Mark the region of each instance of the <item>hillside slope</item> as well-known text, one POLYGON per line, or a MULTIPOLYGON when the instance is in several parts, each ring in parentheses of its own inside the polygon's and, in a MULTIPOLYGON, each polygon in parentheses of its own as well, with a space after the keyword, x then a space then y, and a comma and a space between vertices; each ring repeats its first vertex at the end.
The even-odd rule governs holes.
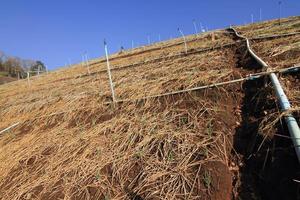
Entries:
MULTIPOLYGON (((277 117, 280 115, 271 84, 265 85, 264 78, 253 81, 242 82, 172 95, 159 96, 162 94, 237 79, 247 75, 264 71, 247 55, 244 45, 227 30, 218 30, 213 32, 188 36, 188 54, 184 53, 184 46, 180 38, 111 55, 112 78, 114 83, 117 103, 112 102, 105 60, 101 58, 90 61, 89 74, 86 66, 79 64, 36 77, 31 77, 30 81, 22 80, 0 86, 0 131, 14 124, 20 123, 13 128, 0 135, 0 199, 227 199, 250 198, 280 199, 284 193, 292 199, 298 195, 298 184, 292 180, 299 174, 297 160, 286 128, 277 117), (288 172, 276 171, 274 163, 278 167, 286 166, 288 172)), ((300 33, 300 17, 291 17, 281 21, 282 25, 278 25, 276 20, 237 27, 238 31, 249 38, 255 52, 260 56, 274 69, 290 67, 300 63, 299 34, 270 38, 265 37, 275 34, 300 33)), ((281 76, 281 80, 295 109, 295 114, 299 123, 299 74, 281 76)))

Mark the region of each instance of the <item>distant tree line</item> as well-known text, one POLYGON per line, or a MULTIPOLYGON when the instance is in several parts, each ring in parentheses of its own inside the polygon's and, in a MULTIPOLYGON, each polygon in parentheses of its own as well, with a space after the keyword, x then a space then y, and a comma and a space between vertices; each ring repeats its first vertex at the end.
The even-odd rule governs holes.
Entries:
POLYGON ((27 59, 22 59, 18 57, 9 56, 0 51, 0 72, 3 76, 4 75, 17 78, 26 78, 28 70, 29 72, 30 70, 30 75, 36 75, 40 72, 41 73, 46 71, 45 65, 40 61, 38 61, 27 59))

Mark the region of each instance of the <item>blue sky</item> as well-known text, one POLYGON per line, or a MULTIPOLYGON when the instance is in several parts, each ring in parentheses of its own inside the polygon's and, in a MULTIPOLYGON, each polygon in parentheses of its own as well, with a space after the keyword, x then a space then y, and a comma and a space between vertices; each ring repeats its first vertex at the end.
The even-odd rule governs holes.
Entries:
MULTIPOLYGON (((177 27, 181 28, 185 34, 194 33, 193 18, 199 27, 200 22, 209 29, 213 29, 226 27, 230 24, 242 24, 251 22, 251 14, 254 14, 254 21, 259 20, 259 12, 261 8, 263 20, 277 18, 279 14, 278 0, 209 0, 205 1, 195 0, 104 0, 98 0, 0 0, 0 49, 7 54, 24 58, 42 60, 51 70, 64 65, 70 61, 74 63, 79 62, 84 51, 88 51, 89 57, 98 57, 104 55, 103 38, 107 40, 110 52, 116 52, 122 46, 130 48, 133 39, 135 45, 146 44, 149 35, 151 41, 157 41, 159 37, 163 40, 178 36, 177 27)), ((282 0, 282 17, 300 15, 300 0, 282 0)))

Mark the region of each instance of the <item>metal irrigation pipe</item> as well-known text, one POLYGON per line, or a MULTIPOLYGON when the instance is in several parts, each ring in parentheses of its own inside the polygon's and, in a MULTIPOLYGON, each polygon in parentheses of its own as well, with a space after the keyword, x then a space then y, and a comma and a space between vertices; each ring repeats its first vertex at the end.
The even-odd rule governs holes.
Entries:
POLYGON ((211 84, 197 87, 180 90, 166 93, 156 95, 148 96, 142 98, 136 99, 130 99, 118 100, 117 103, 127 102, 131 101, 135 101, 146 100, 146 99, 162 97, 166 96, 179 94, 187 92, 196 91, 204 89, 206 89, 221 86, 230 84, 235 83, 246 81, 250 81, 255 80, 264 76, 265 76, 276 73, 287 73, 296 72, 300 70, 300 66, 293 66, 295 67, 291 67, 282 69, 278 69, 266 72, 262 72, 253 74, 250 74, 245 77, 238 79, 223 82, 215 83, 211 84))
MULTIPOLYGON (((285 121, 292 139, 297 156, 299 163, 300 161, 300 129, 298 124, 296 120, 293 116, 292 114, 289 114, 284 116, 285 121)), ((284 112, 289 110, 291 107, 290 103, 278 79, 275 73, 270 73, 269 77, 273 86, 278 100, 282 111, 284 112)), ((268 65, 259 57, 255 54, 253 50, 251 49, 249 41, 246 37, 239 35, 235 29, 231 28, 236 35, 241 38, 245 39, 247 44, 247 50, 258 63, 263 66, 263 68, 267 70, 268 69, 268 65)))
POLYGON ((178 28, 178 30, 183 38, 184 42, 185 50, 186 55, 187 53, 188 49, 187 51, 187 46, 186 39, 184 34, 180 28, 178 28))
POLYGON ((300 33, 300 32, 293 32, 293 33, 277 34, 270 35, 260 36, 249 38, 249 40, 258 40, 271 39, 283 37, 285 37, 299 35, 300 33))
POLYGON ((5 131, 9 131, 8 130, 13 128, 19 124, 21 122, 18 122, 0 131, 0 134, 4 133, 5 131))
POLYGON ((105 40, 104 41, 105 52, 107 64, 107 70, 109 78, 110 85, 112 96, 113 102, 117 101, 116 100, 115 96, 113 83, 111 73, 109 61, 108 54, 107 44, 105 40))

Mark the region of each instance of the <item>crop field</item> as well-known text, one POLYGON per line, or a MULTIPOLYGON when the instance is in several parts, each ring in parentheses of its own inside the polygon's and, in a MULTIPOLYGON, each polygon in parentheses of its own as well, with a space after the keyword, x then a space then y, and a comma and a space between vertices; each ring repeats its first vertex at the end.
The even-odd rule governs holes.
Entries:
MULTIPOLYGON (((114 89, 117 102, 113 102, 104 57, 89 61, 89 70, 85 63, 79 63, 69 68, 62 68, 52 72, 9 83, 0 86, 0 131, 15 124, 15 126, 0 134, 0 199, 70 199, 74 200, 97 199, 258 199, 299 199, 299 164, 288 129, 283 119, 287 112, 281 112, 273 87, 267 75, 252 79, 242 79, 254 74, 267 72, 249 55, 245 42, 237 38, 229 28, 186 37, 188 49, 186 54, 182 38, 165 41, 151 45, 127 50, 109 56, 114 89), (224 83, 217 86, 211 86, 218 83, 224 83)), ((276 20, 235 27, 239 34, 248 37, 252 50, 270 66, 267 71, 277 70, 300 65, 300 17, 283 18, 280 26, 276 20), (274 37, 270 35, 282 35, 274 37)), ((278 73, 279 80, 292 106, 287 114, 293 114, 299 123, 300 91, 299 71, 288 73, 278 73)))

